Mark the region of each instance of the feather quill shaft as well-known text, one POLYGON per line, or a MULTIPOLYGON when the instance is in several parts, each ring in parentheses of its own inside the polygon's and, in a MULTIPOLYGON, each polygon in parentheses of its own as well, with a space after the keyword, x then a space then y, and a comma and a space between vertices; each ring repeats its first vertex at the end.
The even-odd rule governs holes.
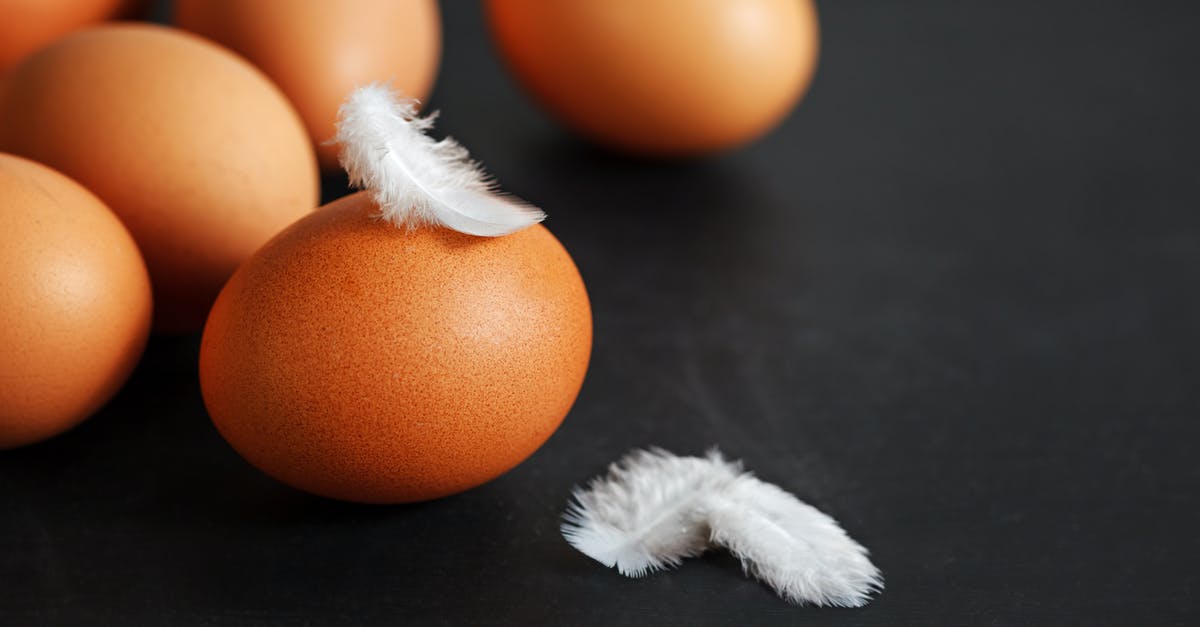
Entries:
POLYGON ((370 190, 383 218, 397 226, 411 229, 426 225, 442 226, 477 236, 500 236, 528 227, 544 219, 543 211, 513 197, 502 195, 476 162, 471 161, 465 148, 449 137, 436 141, 425 133, 432 128, 435 115, 419 117, 413 100, 403 100, 388 86, 376 83, 356 89, 341 107, 334 141, 342 145, 340 160, 353 185, 370 190))

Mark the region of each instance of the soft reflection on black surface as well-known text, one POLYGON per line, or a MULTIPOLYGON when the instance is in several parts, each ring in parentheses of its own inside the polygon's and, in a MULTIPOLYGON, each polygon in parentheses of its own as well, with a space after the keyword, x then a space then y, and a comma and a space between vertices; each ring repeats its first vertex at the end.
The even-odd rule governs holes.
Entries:
MULTIPOLYGON (((714 158, 664 162, 617 155, 564 135, 530 147, 523 153, 518 174, 504 183, 547 211, 547 226, 564 242, 587 279, 605 265, 604 274, 629 277, 629 281, 659 281, 686 292, 713 292, 710 282, 734 281, 770 263, 774 243, 787 244, 786 233, 796 228, 795 223, 779 224, 779 216, 797 213, 778 210, 755 175, 724 159, 714 158)), ((609 281, 607 285, 588 282, 590 290, 620 287, 619 282, 609 281)))
POLYGON ((755 195, 743 172, 718 158, 683 160, 661 160, 638 158, 611 152, 567 135, 559 135, 529 149, 524 171, 539 177, 521 186, 537 189, 565 202, 563 207, 552 207, 556 212, 576 207, 628 219, 636 217, 653 225, 683 217, 690 223, 712 222, 730 228, 735 221, 729 219, 729 210, 740 204, 754 204, 755 195))

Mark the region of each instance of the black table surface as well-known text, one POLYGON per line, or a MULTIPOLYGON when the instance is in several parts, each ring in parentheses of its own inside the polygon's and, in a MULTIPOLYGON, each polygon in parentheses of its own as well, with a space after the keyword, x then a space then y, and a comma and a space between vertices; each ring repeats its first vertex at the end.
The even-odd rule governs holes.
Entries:
MULTIPOLYGON (((546 208, 550 226, 576 259, 594 300, 595 348, 583 392, 558 433, 523 465, 490 484, 454 497, 412 506, 358 506, 307 496, 257 473, 225 444, 206 417, 196 378, 197 336, 155 338, 130 383, 105 409, 75 431, 39 445, 0 454, 0 624, 866 625, 1199 624, 1200 470, 1195 449, 1200 433, 1200 220, 1197 9, 1193 2, 822 1, 823 57, 810 95, 775 133, 735 153, 680 164, 615 157, 573 139, 533 106, 499 65, 474 2, 446 5, 444 61, 432 104, 443 112, 439 128, 464 142, 509 190, 546 208), (863 609, 792 607, 743 574, 730 556, 715 553, 641 580, 627 579, 574 551, 557 532, 569 491, 630 449, 652 445, 692 454, 714 445, 831 515, 868 548, 886 576, 887 589, 863 609)), ((327 198, 344 194, 344 180, 327 180, 327 198)))

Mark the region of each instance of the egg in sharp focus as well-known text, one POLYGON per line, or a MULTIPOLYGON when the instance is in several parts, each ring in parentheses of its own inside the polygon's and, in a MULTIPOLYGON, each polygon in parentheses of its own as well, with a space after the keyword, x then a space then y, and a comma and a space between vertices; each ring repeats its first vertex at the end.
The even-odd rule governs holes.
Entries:
POLYGON ((239 264, 278 231, 318 205, 318 174, 315 156, 301 121, 282 93, 259 71, 229 50, 181 30, 145 24, 110 24, 78 31, 26 58, 9 73, 0 92, 0 149, 45 163, 76 180, 100 197, 121 219, 133 235, 147 263, 155 293, 155 328, 162 331, 198 331, 217 292, 239 264))
POLYGON ((337 168, 337 147, 327 142, 334 136, 337 113, 343 98, 355 87, 377 81, 389 82, 407 97, 424 100, 431 91, 437 72, 441 51, 441 20, 436 0, 307 0, 301 3, 288 0, 179 0, 175 6, 174 22, 182 28, 208 37, 242 54, 274 80, 297 108, 316 147, 323 168, 337 168))
POLYGON ((536 225, 500 238, 477 237, 438 227, 399 228, 376 217, 378 209, 367 193, 360 192, 332 203, 289 227, 242 265, 218 297, 204 330, 199 373, 205 403, 217 429, 244 458, 267 474, 304 491, 344 500, 375 503, 412 502, 450 495, 494 479, 533 453, 558 427, 580 391, 590 355, 592 332, 590 304, 581 277, 567 252, 544 226, 536 225))
POLYGON ((0 154, 0 431, 0 449, 26 445, 52 437, 77 425, 110 399, 123 384, 140 358, 150 328, 152 303, 148 274, 132 237, 112 212, 95 196, 69 178, 45 166, 15 156, 0 154))
POLYGON ((620 151, 653 156, 689 156, 725 150, 757 138, 776 126, 793 108, 812 80, 818 55, 818 20, 812 0, 487 0, 486 5, 492 35, 510 70, 540 105, 568 127, 591 140, 620 151))

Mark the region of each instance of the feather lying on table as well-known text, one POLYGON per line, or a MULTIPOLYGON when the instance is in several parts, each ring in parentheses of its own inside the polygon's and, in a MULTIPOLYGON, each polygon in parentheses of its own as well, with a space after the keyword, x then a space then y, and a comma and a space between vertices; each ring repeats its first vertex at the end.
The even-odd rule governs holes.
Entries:
POLYGON ((871 594, 883 588, 882 573, 869 561, 867 550, 848 536, 835 520, 780 488, 745 474, 705 501, 712 543, 730 550, 741 562, 745 571, 768 585, 789 602, 850 607, 860 607, 868 602, 871 594))
POLYGON ((869 561, 867 549, 850 538, 835 520, 780 488, 753 477, 736 463, 726 461, 714 448, 705 458, 676 456, 662 449, 637 450, 610 466, 607 476, 593 480, 585 489, 575 489, 561 531, 570 544, 592 558, 632 578, 679 565, 683 559, 698 555, 711 547, 725 547, 740 559, 745 571, 770 586, 789 602, 852 607, 863 606, 883 585, 882 573, 869 561))
POLYGON ((500 236, 530 226, 545 219, 542 211, 513 197, 500 194, 478 164, 472 161, 465 149, 450 137, 437 141, 426 135, 436 116, 418 117, 415 100, 403 100, 388 86, 376 83, 356 89, 340 108, 335 141, 343 146, 339 160, 350 177, 351 184, 371 191, 383 218, 400 227, 414 228, 424 225, 437 225, 478 236, 500 236))
POLYGON ((708 548, 709 530, 699 503, 701 499, 732 481, 741 469, 737 465, 725 461, 715 451, 705 458, 676 456, 660 449, 634 451, 610 467, 607 476, 595 479, 584 489, 576 489, 564 518, 562 533, 569 543, 581 552, 627 576, 636 577, 678 565, 684 558, 698 555, 708 548))

